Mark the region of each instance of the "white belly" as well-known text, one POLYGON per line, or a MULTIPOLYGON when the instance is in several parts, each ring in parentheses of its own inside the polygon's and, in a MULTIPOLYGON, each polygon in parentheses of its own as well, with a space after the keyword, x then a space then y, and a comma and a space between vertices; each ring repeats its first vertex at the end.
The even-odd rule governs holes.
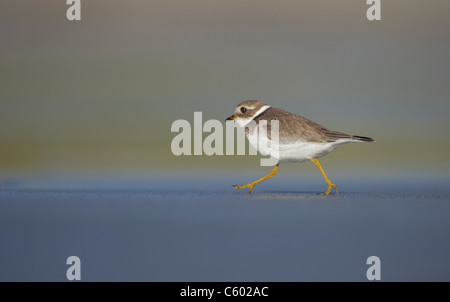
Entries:
POLYGON ((335 142, 326 142, 322 143, 308 142, 304 142, 300 140, 294 143, 286 144, 281 143, 279 146, 272 144, 264 135, 260 138, 261 140, 258 145, 258 139, 257 135, 247 135, 250 145, 265 156, 269 156, 272 154, 273 157, 279 160, 279 162, 300 162, 308 160, 312 158, 317 158, 322 157, 333 151, 338 145, 350 142, 352 141, 349 139, 342 139, 335 142), (277 153, 277 146, 279 148, 277 153))

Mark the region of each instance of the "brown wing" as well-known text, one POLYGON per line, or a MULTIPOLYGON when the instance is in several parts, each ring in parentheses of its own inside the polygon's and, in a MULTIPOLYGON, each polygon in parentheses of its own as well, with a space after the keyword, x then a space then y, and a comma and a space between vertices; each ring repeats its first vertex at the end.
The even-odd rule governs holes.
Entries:
POLYGON ((279 120, 280 142, 287 143, 301 139, 307 142, 333 142, 339 139, 344 139, 346 138, 351 139, 355 136, 348 134, 331 130, 330 130, 321 125, 301 116, 294 114, 278 108, 271 107, 265 111, 254 119, 257 123, 261 120, 267 120, 267 133, 270 139, 271 128, 270 121, 273 120, 279 120))

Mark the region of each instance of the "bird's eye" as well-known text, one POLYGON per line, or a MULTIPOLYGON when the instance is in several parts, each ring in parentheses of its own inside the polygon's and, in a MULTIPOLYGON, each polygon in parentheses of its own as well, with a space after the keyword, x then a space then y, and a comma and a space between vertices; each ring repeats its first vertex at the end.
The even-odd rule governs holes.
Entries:
POLYGON ((243 113, 244 113, 248 110, 244 107, 241 107, 240 111, 243 113))

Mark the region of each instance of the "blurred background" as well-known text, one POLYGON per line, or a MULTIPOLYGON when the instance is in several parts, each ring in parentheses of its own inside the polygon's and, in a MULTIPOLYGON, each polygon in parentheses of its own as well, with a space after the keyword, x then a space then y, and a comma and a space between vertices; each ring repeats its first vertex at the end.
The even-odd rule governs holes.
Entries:
POLYGON ((2 0, 0 6, 0 241, 5 243, 0 250, 0 280, 66 280, 66 257, 78 255, 83 263, 83 280, 212 281, 295 281, 366 280, 366 258, 373 254, 383 259, 383 281, 450 281, 449 201, 450 165, 450 56, 450 1, 381 0, 381 21, 367 21, 367 1, 341 0, 159 0, 155 1, 81 0, 81 21, 68 21, 66 0, 2 0), (203 120, 214 119, 222 121, 234 112, 235 106, 245 99, 257 99, 311 119, 331 129, 375 138, 377 143, 344 145, 322 159, 322 167, 343 194, 327 197, 315 194, 326 190, 325 181, 312 163, 282 165, 276 177, 255 188, 253 195, 231 189, 231 184, 244 184, 266 175, 272 168, 260 166, 260 156, 173 156, 171 124, 181 118, 193 123, 194 111, 203 111, 203 120))
MULTIPOLYGON (((81 21, 67 21, 65 1, 49 0, 34 1, 2 0, 0 12, 0 182, 6 187, 15 178, 46 175, 122 175, 169 176, 175 174, 217 175, 235 173, 263 176, 268 168, 259 166, 259 156, 173 156, 169 145, 176 134, 170 132, 172 121, 183 119, 193 122, 194 111, 203 111, 203 120, 214 119, 223 120, 233 112, 236 105, 245 99, 256 99, 304 116, 332 129, 375 138, 377 143, 344 145, 323 159, 322 163, 328 174, 348 173, 354 177, 370 174, 388 177, 415 175, 429 179, 449 180, 450 139, 448 118, 450 111, 450 59, 449 2, 412 0, 382 1, 381 20, 369 22, 366 18, 367 5, 362 1, 343 0, 271 1, 256 0, 124 1, 113 0, 81 1, 81 21)), ((283 167, 283 174, 308 177, 310 170, 320 180, 320 175, 312 164, 294 164, 283 167)))

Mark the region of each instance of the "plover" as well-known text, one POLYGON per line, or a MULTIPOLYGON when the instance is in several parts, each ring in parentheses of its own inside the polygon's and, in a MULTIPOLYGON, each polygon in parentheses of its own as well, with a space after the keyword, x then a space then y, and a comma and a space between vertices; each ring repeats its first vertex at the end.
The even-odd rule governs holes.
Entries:
POLYGON ((275 155, 277 162, 271 173, 260 179, 245 185, 234 185, 234 189, 240 189, 249 188, 249 193, 253 191, 254 186, 276 175, 279 164, 286 162, 303 162, 309 160, 315 164, 320 171, 326 182, 328 187, 326 192, 321 195, 328 195, 331 191, 332 186, 338 193, 337 188, 329 179, 319 163, 318 158, 322 157, 333 151, 339 145, 352 142, 372 142, 376 140, 362 136, 348 134, 336 131, 330 130, 319 124, 299 115, 280 109, 272 107, 262 102, 255 100, 247 100, 237 105, 234 114, 225 120, 234 120, 240 127, 244 129, 250 144, 263 155, 275 155), (278 145, 278 149, 276 153, 271 153, 271 142, 270 129, 272 120, 277 120, 279 129, 278 145), (258 135, 255 129, 259 123, 264 120, 267 121, 267 132, 258 138, 269 141, 268 148, 261 148, 257 141, 258 135), (257 123, 250 123, 253 121, 257 123))

